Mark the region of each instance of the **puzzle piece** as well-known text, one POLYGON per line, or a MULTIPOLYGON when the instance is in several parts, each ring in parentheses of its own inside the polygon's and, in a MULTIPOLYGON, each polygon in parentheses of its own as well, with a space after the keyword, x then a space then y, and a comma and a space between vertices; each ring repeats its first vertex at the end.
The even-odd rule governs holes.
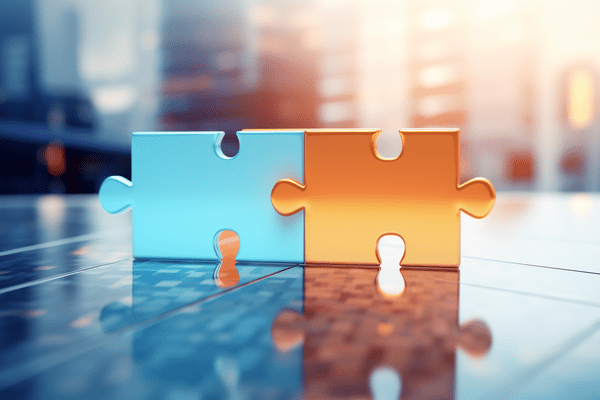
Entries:
POLYGON ((383 398, 390 390, 390 385, 400 383, 401 399, 454 398, 454 385, 456 373, 456 352, 459 347, 473 357, 482 357, 490 350, 492 339, 490 330, 482 320, 472 320, 461 325, 458 324, 460 275, 458 270, 401 269, 407 284, 401 297, 392 298, 382 296, 374 283, 377 272, 372 269, 309 267, 304 270, 304 314, 289 310, 282 311, 273 322, 271 334, 275 346, 285 353, 303 344, 304 398, 366 398, 370 395, 383 398), (382 377, 387 389, 382 391, 380 385, 382 377), (380 376, 382 369, 387 370, 387 376, 380 376), (394 373, 398 374, 398 382, 394 382, 394 373))
POLYGON ((177 132, 133 133, 132 138, 132 183, 121 177, 109 177, 103 182, 99 195, 103 207, 110 213, 117 213, 133 207, 133 256, 140 258, 219 260, 215 245, 218 232, 228 229, 235 231, 241 240, 237 261, 302 262, 304 254, 304 219, 299 214, 290 220, 274 211, 268 199, 273 185, 280 179, 291 176, 303 181, 303 131, 238 131, 240 148, 238 154, 230 159, 219 150, 224 132, 177 132))
POLYGON ((272 205, 281 215, 290 215, 305 209, 305 262, 312 263, 379 265, 379 261, 375 251, 377 240, 385 234, 399 234, 407 246, 401 265, 458 267, 460 263, 460 210, 476 218, 483 218, 490 212, 495 200, 495 192, 489 180, 477 178, 460 185, 459 129, 437 129, 433 130, 406 129, 400 132, 403 143, 402 154, 396 159, 387 159, 377 155, 376 142, 380 130, 305 130, 304 184, 292 179, 281 180, 274 186, 271 196, 272 205))

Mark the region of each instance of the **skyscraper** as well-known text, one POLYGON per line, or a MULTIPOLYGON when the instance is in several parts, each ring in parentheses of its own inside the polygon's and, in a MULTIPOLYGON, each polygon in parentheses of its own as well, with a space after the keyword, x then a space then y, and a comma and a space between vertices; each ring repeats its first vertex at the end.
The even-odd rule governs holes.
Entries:
POLYGON ((193 3, 183 0, 168 0, 164 6, 163 45, 163 80, 162 125, 164 129, 183 130, 223 130, 229 133, 245 128, 282 128, 316 126, 316 84, 317 74, 315 53, 305 35, 312 28, 297 17, 310 12, 311 4, 302 2, 281 3, 272 1, 253 3, 232 0, 216 5, 209 2, 193 3))

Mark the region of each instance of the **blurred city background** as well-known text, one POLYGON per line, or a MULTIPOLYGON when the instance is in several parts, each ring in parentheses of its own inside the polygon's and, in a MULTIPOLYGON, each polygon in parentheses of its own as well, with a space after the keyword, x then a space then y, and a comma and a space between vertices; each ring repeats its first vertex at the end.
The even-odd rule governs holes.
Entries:
POLYGON ((439 126, 461 128, 462 180, 478 175, 489 178, 498 190, 600 190, 600 30, 598 1, 490 0, 407 1, 403 0, 221 0, 0 0, 0 193, 96 193, 104 177, 116 174, 130 177, 130 134, 135 131, 174 130, 178 131, 215 130, 227 132, 226 152, 236 153, 235 131, 245 128, 358 127, 383 129, 377 148, 383 156, 397 156, 401 145, 397 132, 400 128, 439 126))

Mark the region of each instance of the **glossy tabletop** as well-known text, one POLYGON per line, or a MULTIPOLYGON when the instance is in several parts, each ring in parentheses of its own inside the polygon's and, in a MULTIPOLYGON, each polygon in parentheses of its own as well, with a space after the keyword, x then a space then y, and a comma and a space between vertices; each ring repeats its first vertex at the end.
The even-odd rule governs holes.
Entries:
POLYGON ((221 399, 373 398, 377 399, 440 398, 599 398, 600 390, 600 196, 593 194, 522 194, 498 193, 496 206, 484 221, 463 216, 460 270, 401 269, 404 291, 392 296, 377 285, 377 269, 352 268, 348 266, 310 267, 289 264, 168 262, 133 260, 131 256, 131 212, 112 216, 103 211, 96 196, 0 197, 0 398, 123 399, 221 399))

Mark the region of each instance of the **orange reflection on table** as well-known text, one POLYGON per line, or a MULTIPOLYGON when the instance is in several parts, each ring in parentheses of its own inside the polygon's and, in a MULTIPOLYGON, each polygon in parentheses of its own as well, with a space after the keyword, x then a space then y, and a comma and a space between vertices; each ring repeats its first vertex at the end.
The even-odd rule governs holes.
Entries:
POLYGON ((400 297, 392 298, 380 295, 375 283, 377 271, 373 269, 306 267, 304 283, 305 292, 303 316, 287 309, 281 312, 272 324, 272 338, 278 350, 285 352, 303 343, 304 389, 306 398, 366 398, 386 392, 396 399, 400 394, 402 399, 454 398, 456 351, 459 347, 473 357, 482 357, 488 352, 492 340, 488 325, 477 319, 458 326, 459 297, 459 270, 429 270, 401 269, 407 286, 400 297), (390 392, 394 387, 398 387, 398 396, 390 392))

